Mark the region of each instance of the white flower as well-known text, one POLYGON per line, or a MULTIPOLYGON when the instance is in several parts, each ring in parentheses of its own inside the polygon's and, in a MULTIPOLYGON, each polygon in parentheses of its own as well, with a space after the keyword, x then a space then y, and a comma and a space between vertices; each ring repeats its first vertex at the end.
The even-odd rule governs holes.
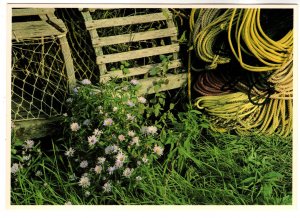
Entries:
POLYGON ((35 176, 40 177, 38 176, 42 176, 42 173, 39 169, 35 174, 35 176))
POLYGON ((84 125, 88 126, 90 123, 90 119, 87 119, 83 121, 83 125, 84 125))
POLYGON ((119 152, 116 156, 116 160, 119 161, 124 162, 126 158, 126 155, 121 152, 119 152))
POLYGON ((112 151, 113 153, 117 153, 120 149, 119 146, 115 145, 112 146, 112 151))
POLYGON ((134 121, 135 120, 135 116, 134 116, 130 114, 125 115, 127 116, 127 120, 134 121))
POLYGON ((65 152, 65 156, 69 157, 73 157, 75 152, 75 149, 71 148, 70 148, 65 152))
POLYGON ((97 137, 98 137, 104 132, 102 131, 97 128, 98 129, 94 129, 93 134, 97 137))
POLYGON ((152 134, 152 135, 156 134, 157 130, 157 127, 153 126, 149 126, 148 128, 147 126, 147 132, 148 134, 152 134))
POLYGON ((141 161, 137 161, 137 165, 140 166, 141 165, 141 161))
POLYGON ((108 118, 104 120, 103 125, 106 126, 111 126, 113 124, 113 120, 110 118, 108 118))
POLYGON ((139 84, 139 81, 135 79, 133 79, 129 82, 133 85, 135 85, 139 84))
POLYGON ((146 163, 148 162, 148 159, 146 154, 145 153, 142 159, 143 162, 146 163))
POLYGON ((69 115, 66 113, 64 113, 63 116, 67 117, 69 115))
POLYGON ((147 132, 148 127, 144 126, 141 127, 141 132, 142 134, 146 134, 147 132))
POLYGON ((117 160, 116 161, 114 167, 117 169, 122 167, 124 163, 124 162, 117 160))
POLYGON ((86 168, 88 166, 88 162, 89 161, 85 160, 81 162, 80 165, 81 168, 86 168))
POLYGON ((11 172, 12 174, 16 174, 20 169, 20 165, 16 163, 14 163, 11 168, 11 172))
POLYGON ((30 154, 26 156, 23 156, 23 159, 22 157, 23 161, 28 161, 31 157, 31 155, 30 154))
POLYGON ((73 132, 75 132, 79 130, 80 128, 79 124, 76 122, 75 122, 71 124, 70 127, 73 132))
POLYGON ((79 89, 79 87, 75 87, 73 90, 74 93, 77 94, 79 89))
POLYGON ((127 168, 123 171, 123 176, 127 177, 128 179, 130 177, 133 171, 133 169, 127 168))
POLYGON ((134 145, 135 143, 138 147, 139 145, 139 137, 133 137, 131 143, 129 144, 134 145))
POLYGON ((71 98, 69 98, 67 99, 66 100, 67 103, 72 103, 73 101, 73 99, 71 98))
POLYGON ((119 109, 117 107, 113 107, 113 112, 115 112, 119 109))
POLYGON ((110 192, 111 190, 111 183, 110 182, 106 182, 103 186, 104 193, 105 192, 110 192))
POLYGON ((90 136, 88 138, 88 142, 90 146, 93 145, 98 141, 95 135, 90 136))
POLYGON ((118 138, 121 142, 125 140, 125 136, 121 134, 121 135, 118 136, 118 138))
POLYGON ((67 205, 71 205, 73 204, 69 201, 68 201, 64 204, 67 205))
POLYGON ((85 195, 85 197, 91 196, 90 195, 90 191, 86 191, 84 195, 85 195))
POLYGON ((148 101, 143 97, 141 96, 142 97, 138 97, 138 102, 144 104, 148 101))
POLYGON ((26 140, 24 145, 23 143, 23 147, 25 150, 32 149, 33 148, 34 142, 33 140, 27 140, 26 140))
POLYGON ((91 81, 89 79, 85 79, 81 81, 81 84, 86 85, 90 85, 91 83, 91 81))
POLYGON ((100 174, 102 170, 102 167, 100 165, 96 165, 94 169, 94 170, 96 174, 100 174))
POLYGON ((135 136, 135 132, 133 131, 128 131, 128 136, 133 137, 135 136))
POLYGON ((155 153, 160 156, 163 154, 164 149, 162 147, 155 145, 153 149, 154 153, 155 153))
POLYGON ((98 157, 97 160, 98 160, 98 164, 102 165, 102 163, 103 165, 106 159, 105 157, 98 157))
POLYGON ((128 106, 133 107, 136 105, 131 101, 129 100, 128 99, 127 104, 128 106))
POLYGON ((114 166, 110 167, 109 166, 107 170, 109 174, 110 175, 114 174, 113 173, 116 169, 116 167, 114 166))
POLYGON ((79 183, 78 181, 79 186, 84 187, 82 188, 86 188, 90 186, 90 181, 88 177, 86 176, 82 176, 80 179, 79 183))
POLYGON ((107 146, 105 149, 105 154, 109 154, 113 152, 113 146, 107 146))
POLYGON ((124 86, 122 89, 123 91, 127 91, 128 90, 128 86, 124 86))
POLYGON ((136 181, 141 181, 142 179, 142 177, 141 176, 137 176, 136 179, 136 181))

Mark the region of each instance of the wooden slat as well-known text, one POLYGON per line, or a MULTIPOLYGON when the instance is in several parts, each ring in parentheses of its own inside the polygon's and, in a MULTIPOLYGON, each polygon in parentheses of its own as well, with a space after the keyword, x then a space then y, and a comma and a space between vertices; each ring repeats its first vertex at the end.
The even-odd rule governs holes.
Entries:
POLYGON ((88 30, 99 28, 111 27, 129 25, 135 24, 148 23, 158 21, 165 20, 167 19, 165 15, 162 13, 152 13, 154 14, 138 15, 137 16, 121 17, 108 19, 104 19, 88 21, 86 22, 86 26, 88 30))
POLYGON ((138 90, 138 94, 150 94, 155 93, 154 86, 155 82, 157 82, 161 80, 161 79, 166 80, 167 80, 167 84, 161 84, 160 89, 159 87, 158 91, 164 91, 179 88, 183 86, 186 82, 187 78, 187 73, 182 73, 184 74, 168 74, 166 78, 158 78, 156 77, 139 80, 139 84, 141 84, 141 88, 138 90))
POLYGON ((66 65, 66 69, 68 80, 69 91, 71 94, 76 85, 76 81, 74 67, 70 49, 66 36, 64 36, 59 38, 62 51, 64 59, 66 65))
POLYGON ((111 54, 100 56, 97 57, 97 64, 102 64, 116 62, 120 61, 129 60, 147 57, 164 54, 178 52, 179 50, 179 44, 174 44, 170 45, 156 47, 143 49, 126 52, 119 53, 115 54, 111 54))
POLYGON ((175 27, 171 28, 156 30, 143 32, 126 34, 113 36, 97 38, 93 40, 93 46, 96 47, 101 46, 105 46, 123 43, 133 42, 145 40, 154 39, 172 36, 176 36, 177 34, 177 29, 178 28, 175 27))
MULTIPOLYGON (((166 9, 162 9, 163 12, 168 15, 167 24, 169 28, 175 27, 175 25, 173 21, 173 15, 169 10, 165 8, 166 9)), ((177 43, 178 43, 177 35, 171 37, 171 42, 172 44, 177 43)), ((174 59, 178 59, 178 53, 174 52, 176 53, 173 53, 173 57, 174 59)), ((175 71, 176 73, 176 70, 175 71)))
MULTIPOLYGON (((63 35, 66 33, 62 33, 57 29, 44 21, 32 21, 30 22, 12 23, 12 39, 18 39, 33 38, 47 36, 52 36, 63 35)), ((65 27, 63 21, 62 21, 58 19, 54 20, 51 20, 60 27, 65 30, 65 27)))
MULTIPOLYGON (((141 75, 148 73, 151 69, 160 65, 161 64, 149 64, 151 65, 147 65, 139 67, 132 68, 128 68, 129 73, 125 74, 124 74, 122 70, 110 71, 108 71, 106 75, 101 76, 100 81, 105 83, 106 82, 110 80, 112 78, 121 78, 134 76, 141 75)), ((180 67, 182 65, 180 60, 179 60, 170 61, 170 62, 168 66, 168 69, 172 69, 180 67)))
POLYGON ((24 16, 37 15, 41 15, 54 13, 55 9, 56 8, 23 8, 21 9, 12 9, 12 16, 24 16))
POLYGON ((31 139, 44 137, 49 135, 53 135, 58 133, 62 130, 59 127, 59 123, 63 122, 62 121, 62 117, 50 117, 52 118, 42 119, 33 119, 21 121, 14 121, 15 126, 16 136, 20 139, 24 140, 27 139, 31 139))

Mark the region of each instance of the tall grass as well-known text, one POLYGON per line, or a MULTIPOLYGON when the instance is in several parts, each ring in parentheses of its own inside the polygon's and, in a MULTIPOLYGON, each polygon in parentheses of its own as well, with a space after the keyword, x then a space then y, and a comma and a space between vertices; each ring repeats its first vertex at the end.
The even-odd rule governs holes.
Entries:
POLYGON ((43 156, 39 165, 43 172, 43 176, 37 177, 22 174, 18 174, 12 186, 11 198, 12 204, 64 204, 69 201, 73 204, 88 205, 108 204, 133 205, 251 205, 259 204, 269 205, 284 205, 292 203, 292 137, 282 138, 275 135, 271 136, 253 135, 243 137, 229 134, 217 134, 207 129, 204 121, 200 122, 194 112, 187 112, 182 119, 175 122, 166 131, 165 146, 168 150, 162 160, 157 161, 152 165, 144 165, 138 173, 143 179, 137 183, 128 183, 127 187, 115 185, 111 193, 104 196, 100 193, 92 193, 86 197, 76 182, 71 182, 63 167, 59 147, 59 141, 52 144, 53 148, 43 152, 43 156))

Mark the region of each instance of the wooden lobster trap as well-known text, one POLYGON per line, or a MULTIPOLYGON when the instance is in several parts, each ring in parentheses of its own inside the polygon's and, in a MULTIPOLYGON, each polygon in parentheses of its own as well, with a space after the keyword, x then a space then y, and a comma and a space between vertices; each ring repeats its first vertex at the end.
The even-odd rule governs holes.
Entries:
POLYGON ((161 91, 173 89, 181 87, 185 82, 187 77, 186 73, 181 72, 181 62, 178 57, 179 47, 177 36, 178 32, 173 20, 173 16, 168 9, 80 9, 84 18, 86 27, 90 34, 96 57, 96 62, 99 66, 100 76, 99 80, 104 83, 112 78, 137 78, 142 86, 140 93, 147 94, 153 93, 156 91, 161 91))
POLYGON ((12 11, 12 49, 11 64, 12 68, 11 79, 11 118, 15 126, 17 136, 21 138, 38 137, 48 135, 56 129, 50 125, 63 113, 64 103, 67 97, 68 90, 75 86, 75 80, 73 64, 66 36, 67 31, 63 22, 54 15, 55 8, 14 8, 12 11))

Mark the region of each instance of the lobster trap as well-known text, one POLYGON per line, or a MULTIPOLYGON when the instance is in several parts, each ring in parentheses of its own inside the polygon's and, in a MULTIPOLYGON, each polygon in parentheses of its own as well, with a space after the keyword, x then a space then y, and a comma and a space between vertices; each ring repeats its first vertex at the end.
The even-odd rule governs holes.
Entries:
POLYGON ((150 94, 155 92, 169 90, 181 87, 185 83, 187 75, 181 69, 182 63, 178 56, 179 48, 177 37, 178 31, 173 21, 173 14, 167 9, 63 9, 43 8, 14 8, 12 12, 12 39, 11 114, 18 138, 36 138, 51 134, 57 129, 56 123, 64 112, 64 107, 66 100, 78 81, 89 78, 93 83, 104 83, 113 78, 137 79, 141 85, 140 94, 150 94))
POLYGON ((89 32, 94 50, 96 55, 96 62, 99 68, 100 76, 99 81, 104 83, 113 78, 133 78, 138 79, 141 86, 140 93, 147 94, 153 93, 157 91, 163 91, 181 87, 186 82, 187 74, 180 71, 181 61, 178 57, 179 47, 177 37, 178 31, 173 21, 173 14, 167 9, 128 9, 81 9, 82 16, 84 17, 86 28, 89 32))
POLYGON ((66 36, 67 31, 63 22, 54 15, 55 9, 51 8, 44 9, 42 8, 27 8, 17 9, 12 9, 12 28, 11 85, 11 118, 14 123, 17 135, 22 138, 30 136, 39 137, 49 134, 55 130, 51 125, 63 112, 64 104, 68 92, 75 84, 75 80, 73 64, 66 36))

